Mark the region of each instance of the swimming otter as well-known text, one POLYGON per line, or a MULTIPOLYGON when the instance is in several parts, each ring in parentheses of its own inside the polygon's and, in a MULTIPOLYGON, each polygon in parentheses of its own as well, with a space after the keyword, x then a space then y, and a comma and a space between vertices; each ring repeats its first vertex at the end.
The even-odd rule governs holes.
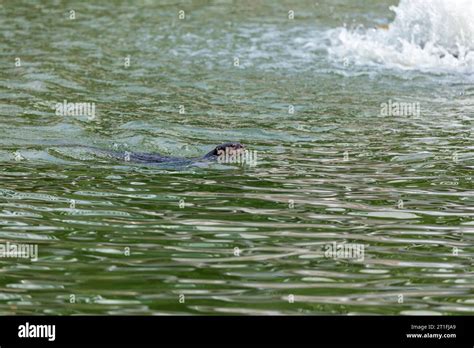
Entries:
POLYGON ((197 158, 188 158, 165 156, 159 154, 147 153, 135 153, 127 151, 113 151, 85 145, 63 145, 60 147, 79 147, 92 150, 97 153, 105 154, 116 159, 130 162, 148 164, 165 164, 188 165, 205 161, 213 161, 218 159, 220 155, 224 154, 229 151, 233 152, 237 152, 245 148, 243 145, 237 142, 228 142, 217 146, 205 155, 197 158))
POLYGON ((201 157, 195 158, 184 158, 167 156, 163 156, 159 154, 142 153, 120 152, 107 152, 117 158, 127 161, 139 163, 154 164, 166 163, 179 164, 189 164, 197 162, 204 160, 217 160, 220 155, 227 151, 234 151, 236 152, 245 147, 237 142, 228 142, 217 146, 211 151, 205 155, 201 157))

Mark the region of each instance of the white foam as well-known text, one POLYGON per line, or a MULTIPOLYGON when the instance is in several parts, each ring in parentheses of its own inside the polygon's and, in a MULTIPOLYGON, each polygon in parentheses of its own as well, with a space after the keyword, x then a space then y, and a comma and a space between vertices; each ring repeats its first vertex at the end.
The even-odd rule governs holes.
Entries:
POLYGON ((371 65, 408 70, 420 70, 440 72, 451 72, 474 73, 474 0, 401 0, 398 6, 389 7, 396 15, 395 20, 389 25, 388 29, 365 29, 349 30, 345 27, 334 29, 329 32, 330 45, 328 49, 329 56, 335 60, 357 65, 371 65))

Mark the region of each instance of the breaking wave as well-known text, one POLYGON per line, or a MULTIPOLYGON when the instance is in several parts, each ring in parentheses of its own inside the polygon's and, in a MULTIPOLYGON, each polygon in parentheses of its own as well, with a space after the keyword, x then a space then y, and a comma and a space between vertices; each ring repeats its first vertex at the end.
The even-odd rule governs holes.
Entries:
POLYGON ((373 65, 406 70, 420 70, 444 72, 474 73, 474 0, 401 0, 398 6, 391 6, 390 10, 395 12, 395 18, 393 22, 384 28, 380 27, 369 29, 359 28, 355 29, 341 28, 334 29, 329 32, 330 45, 328 51, 331 58, 339 61, 357 65, 373 65))

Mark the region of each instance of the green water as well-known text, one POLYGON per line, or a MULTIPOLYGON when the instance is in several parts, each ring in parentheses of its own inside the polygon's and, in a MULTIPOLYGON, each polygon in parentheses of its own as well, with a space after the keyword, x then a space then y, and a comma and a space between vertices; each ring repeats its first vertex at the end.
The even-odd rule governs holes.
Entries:
POLYGON ((159 1, 113 1, 95 4, 55 1, 3 1, 0 5, 0 241, 38 245, 39 260, 0 258, 0 314, 155 314, 472 314, 474 310, 474 240, 473 141, 474 90, 472 75, 427 73, 341 64, 329 58, 324 33, 345 23, 373 26, 393 20, 389 7, 398 1, 199 1, 182 3, 159 1), (66 144, 90 145, 187 157, 199 157, 224 141, 239 141, 258 154, 258 165, 218 164, 167 168, 116 161, 66 144), (323 250, 332 243, 364 244, 364 260, 326 257, 323 250), (62 101, 95 103, 96 117, 56 115, 54 105, 62 101), (420 115, 383 117, 380 105, 390 100, 420 103, 420 115), (288 11, 293 10, 296 18, 288 19, 288 11))

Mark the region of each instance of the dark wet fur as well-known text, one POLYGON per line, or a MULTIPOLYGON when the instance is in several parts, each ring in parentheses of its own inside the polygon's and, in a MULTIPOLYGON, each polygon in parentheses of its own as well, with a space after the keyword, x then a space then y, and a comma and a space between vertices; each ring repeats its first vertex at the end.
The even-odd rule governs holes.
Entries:
POLYGON ((68 147, 80 147, 90 149, 100 153, 106 154, 115 159, 128 162, 148 164, 156 164, 189 165, 198 162, 217 160, 220 151, 224 152, 227 147, 234 149, 244 149, 243 145, 237 142, 229 142, 217 146, 207 154, 201 157, 195 158, 176 157, 150 153, 137 153, 125 151, 113 151, 85 145, 64 145, 68 147))

